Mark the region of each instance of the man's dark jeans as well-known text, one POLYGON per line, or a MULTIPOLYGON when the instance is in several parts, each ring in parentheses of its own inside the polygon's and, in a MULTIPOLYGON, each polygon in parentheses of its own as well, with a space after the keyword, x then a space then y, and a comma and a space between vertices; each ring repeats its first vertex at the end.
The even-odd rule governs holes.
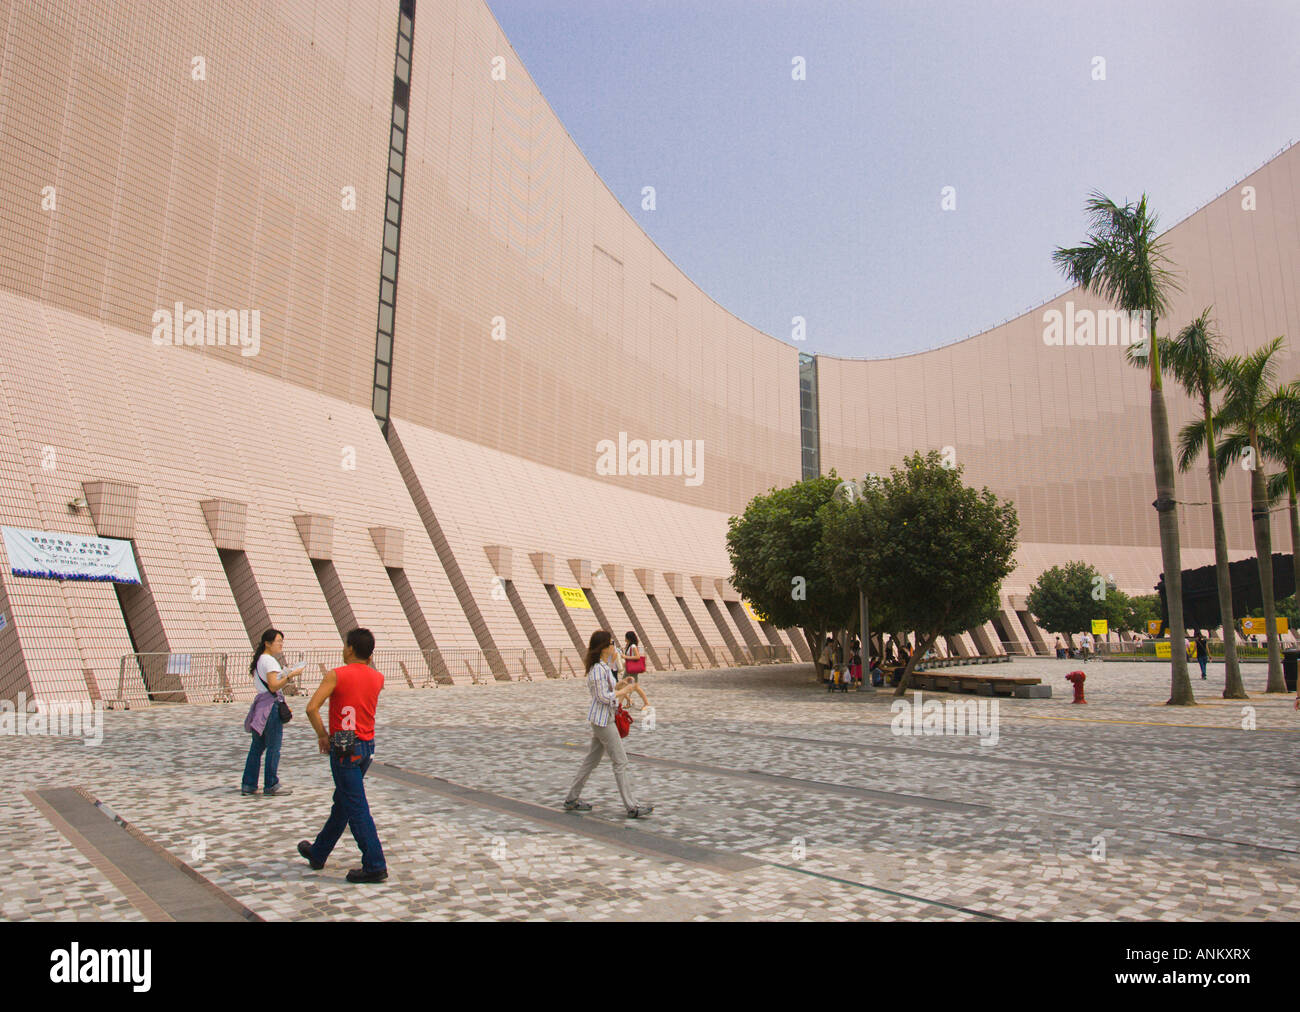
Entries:
POLYGON ((357 740, 354 747, 355 756, 340 760, 331 752, 330 765, 336 788, 333 798, 333 805, 329 818, 311 848, 312 860, 324 864, 345 828, 349 826, 362 854, 362 869, 367 872, 386 870, 386 862, 365 794, 363 778, 371 763, 375 747, 374 742, 357 740))

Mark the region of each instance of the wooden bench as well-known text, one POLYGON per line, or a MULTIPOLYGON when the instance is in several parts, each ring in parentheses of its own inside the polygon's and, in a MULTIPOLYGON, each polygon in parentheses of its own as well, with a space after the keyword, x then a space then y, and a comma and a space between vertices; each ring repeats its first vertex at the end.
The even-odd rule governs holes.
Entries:
POLYGON ((1042 679, 1035 677, 1020 677, 989 675, 961 674, 946 672, 928 672, 913 676, 913 686, 924 691, 941 691, 992 696, 1014 696, 1022 698, 1051 698, 1051 685, 1042 685, 1042 679))

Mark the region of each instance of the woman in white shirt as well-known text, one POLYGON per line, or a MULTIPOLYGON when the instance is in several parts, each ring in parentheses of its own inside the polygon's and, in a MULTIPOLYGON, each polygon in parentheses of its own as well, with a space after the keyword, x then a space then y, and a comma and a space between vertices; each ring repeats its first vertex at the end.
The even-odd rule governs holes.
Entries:
POLYGON ((248 797, 257 793, 260 760, 265 752, 264 796, 287 795, 293 789, 281 786, 278 777, 278 763, 280 758, 283 726, 279 713, 280 690, 302 674, 303 665, 284 674, 279 658, 283 650, 283 634, 277 629, 268 629, 262 634, 249 669, 250 676, 254 678, 258 692, 244 724, 252 736, 241 787, 241 794, 248 797))
POLYGON ((587 718, 592 730, 591 746, 565 799, 564 806, 565 811, 589 811, 593 807, 579 798, 589 776, 606 753, 610 755, 618 788, 629 818, 637 818, 650 814, 653 805, 637 803, 622 741, 614 722, 614 714, 633 690, 634 683, 630 677, 616 682, 612 671, 618 654, 611 632, 598 629, 590 638, 584 664, 591 698, 587 718))

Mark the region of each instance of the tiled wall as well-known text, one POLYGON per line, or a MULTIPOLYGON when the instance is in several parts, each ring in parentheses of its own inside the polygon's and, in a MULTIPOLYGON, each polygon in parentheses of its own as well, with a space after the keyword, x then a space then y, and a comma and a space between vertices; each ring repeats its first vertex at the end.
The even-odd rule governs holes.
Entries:
POLYGON ((703 439, 706 465, 703 484, 688 487, 678 478, 616 477, 598 480, 717 510, 739 511, 754 494, 799 478, 797 349, 750 328, 710 300, 652 242, 618 199, 640 206, 640 193, 612 195, 580 152, 531 80, 482 0, 421 0, 417 8, 394 359, 393 415, 495 449, 595 479, 596 442, 627 432, 630 438, 703 439), (504 320, 504 340, 493 340, 493 320, 504 320), (504 80, 493 79, 494 57, 500 56, 504 80))
MULTIPOLYGON (((554 584, 578 587, 582 581, 568 565, 572 558, 590 563, 589 572, 608 565, 623 567, 623 586, 636 613, 659 649, 670 645, 632 571, 637 568, 654 569, 665 595, 662 573, 682 570, 722 578, 731 571, 724 543, 728 513, 668 502, 649 491, 630 490, 518 457, 399 419, 392 424, 420 488, 439 523, 498 650, 528 649, 527 638, 508 599, 491 593, 497 573, 485 549, 490 545, 510 548, 512 578, 547 649, 572 649, 572 643, 529 556, 548 552, 554 559, 554 584)), ((619 635, 632 626, 606 575, 588 581, 614 631, 619 635)), ((664 609, 679 638, 688 648, 699 645, 669 594, 664 609)), ((575 609, 570 612, 584 641, 596 627, 595 614, 575 609)), ((715 625, 699 622, 710 643, 722 641, 715 625)))
MULTIPOLYGON (((90 511, 69 512, 66 504, 82 493, 82 482, 105 478, 137 486, 134 541, 172 650, 248 650, 249 640, 201 504, 215 498, 247 503, 243 549, 273 624, 285 631, 289 648, 336 646, 340 638, 295 518, 308 513, 333 518, 329 553, 356 619, 374 631, 382 647, 418 647, 369 530, 379 525, 404 531, 403 566, 440 648, 474 648, 475 640, 368 407, 353 405, 211 359, 153 345, 148 338, 6 293, 0 293, 0 345, 11 350, 40 349, 42 353, 7 354, 0 382, 0 465, 4 469, 0 523, 94 535, 90 511)), ((0 634, 21 637, 33 681, 46 696, 82 691, 81 666, 92 668, 105 697, 115 691, 119 657, 131 650, 112 586, 9 577, 7 564, 0 573, 17 626, 0 634)))
POLYGON ((0 288, 137 333, 151 335, 154 311, 170 307, 260 310, 262 347, 255 357, 225 346, 188 350, 357 404, 370 405, 397 0, 184 0, 162 4, 145 0, 0 0, 0 167, 0 288), (355 188, 356 210, 344 210, 344 187, 355 188), (42 208, 43 188, 54 187, 55 209, 42 208))

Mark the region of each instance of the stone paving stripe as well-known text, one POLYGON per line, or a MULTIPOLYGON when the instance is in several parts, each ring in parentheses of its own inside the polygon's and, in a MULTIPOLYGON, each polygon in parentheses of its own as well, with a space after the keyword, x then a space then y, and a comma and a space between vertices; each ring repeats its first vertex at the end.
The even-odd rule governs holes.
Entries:
MULTIPOLYGON (((1228 731, 1240 731, 1239 727, 1229 726, 1151 721, 1124 720, 1023 714, 1015 713, 1010 715, 1016 719, 1035 720, 1044 720, 1098 724, 1137 725, 1164 728, 1183 728, 1228 731)), ((1282 734, 1300 734, 1300 730, 1280 728, 1256 728, 1252 733, 1263 731, 1282 734)), ((1252 705, 1247 701, 1243 701, 1241 705, 1252 705)))
POLYGON ((375 762, 371 767, 370 773, 455 800, 528 819, 546 826, 604 842, 618 850, 633 850, 655 858, 697 864, 716 870, 745 871, 767 863, 743 855, 701 846, 658 835, 639 828, 524 802, 495 793, 466 787, 447 780, 386 763, 375 762))
POLYGON ((871 799, 943 811, 974 814, 992 811, 991 805, 957 802, 902 793, 882 791, 803 778, 772 774, 751 770, 739 770, 713 765, 666 759, 628 752, 629 756, 650 764, 755 782, 807 789, 840 796, 871 799))
POLYGON ((998 922, 1013 923, 1015 919, 1002 917, 998 915, 923 897, 912 894, 900 892, 790 865, 772 862, 771 866, 785 870, 811 876, 838 883, 857 887, 927 905, 939 907, 998 922))
POLYGON ((119 868, 111 862, 78 831, 60 816, 58 812, 35 791, 24 791, 23 795, 50 823, 61 834, 145 917, 151 921, 172 921, 171 917, 138 888, 119 868))
POLYGON ((201 921, 232 921, 262 919, 123 820, 106 811, 86 792, 70 787, 25 792, 29 800, 122 891, 125 897, 150 920, 201 921))
POLYGON ((844 739, 825 739, 731 731, 730 734, 762 739, 858 748, 934 757, 960 762, 972 760, 1055 770, 1119 775, 1126 771, 1092 766, 1076 765, 1035 760, 1008 758, 985 754, 988 749, 960 753, 903 746, 861 742, 844 739))

